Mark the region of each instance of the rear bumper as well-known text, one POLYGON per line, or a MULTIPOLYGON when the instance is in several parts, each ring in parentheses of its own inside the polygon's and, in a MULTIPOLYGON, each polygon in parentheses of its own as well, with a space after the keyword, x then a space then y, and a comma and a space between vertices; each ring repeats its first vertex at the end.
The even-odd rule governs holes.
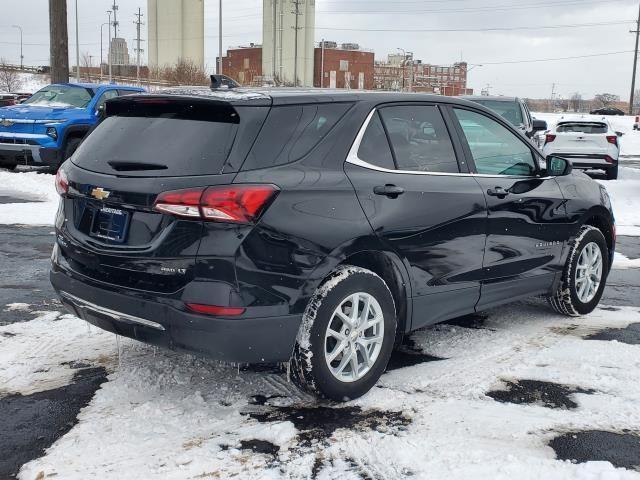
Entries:
POLYGON ((218 360, 247 363, 271 363, 287 361, 291 357, 302 318, 298 315, 258 318, 221 318, 199 315, 180 310, 162 298, 138 292, 124 293, 85 278, 79 278, 73 273, 62 268, 54 262, 50 274, 50 280, 61 301, 71 313, 102 329, 147 343, 175 350, 181 350, 199 354, 218 360))
POLYGON ((599 168, 603 168, 605 169, 615 167, 618 163, 618 159, 602 154, 578 154, 554 152, 553 154, 570 160, 574 168, 582 169, 599 168), (610 159, 608 162, 606 158, 610 159))

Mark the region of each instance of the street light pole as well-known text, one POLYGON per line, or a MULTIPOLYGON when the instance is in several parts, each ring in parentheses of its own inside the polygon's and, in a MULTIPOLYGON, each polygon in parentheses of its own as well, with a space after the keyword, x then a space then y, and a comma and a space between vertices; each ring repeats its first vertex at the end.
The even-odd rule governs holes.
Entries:
POLYGON ((102 83, 103 77, 103 73, 102 66, 104 62, 103 61, 103 28, 106 24, 108 27, 111 23, 103 23, 102 25, 101 23, 100 36, 101 36, 100 43, 100 80, 102 83))
POLYGON ((78 0, 75 0, 75 13, 76 47, 76 81, 80 83, 80 63, 79 42, 79 33, 78 28, 79 30, 78 24, 79 26, 78 17, 78 0))
POLYGON ((23 52, 23 31, 20 25, 12 25, 13 28, 15 28, 19 29, 20 35, 20 65, 21 71, 24 67, 23 62, 23 57, 24 59, 23 52))

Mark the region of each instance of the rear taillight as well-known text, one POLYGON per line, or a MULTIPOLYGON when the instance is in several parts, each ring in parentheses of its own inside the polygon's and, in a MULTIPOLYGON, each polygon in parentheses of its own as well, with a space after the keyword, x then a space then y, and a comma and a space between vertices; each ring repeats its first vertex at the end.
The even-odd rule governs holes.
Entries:
POLYGON ((635 122, 636 124, 640 123, 640 116, 636 116, 635 118, 635 122))
POLYGON ((554 134, 546 134, 545 139, 545 145, 552 142, 556 139, 556 135, 554 134))
POLYGON ((604 158, 605 162, 610 163, 614 163, 614 159, 610 156, 606 154, 604 158))
POLYGON ((68 179, 66 174, 63 168, 59 168, 56 175, 55 182, 56 190, 59 195, 64 195, 68 193, 69 184, 68 183, 68 179))
POLYGON ((154 210, 184 218, 237 223, 251 223, 257 220, 279 191, 274 185, 229 185, 227 186, 205 187, 166 192, 159 194, 154 205, 154 210))
POLYGON ((237 316, 241 315, 245 312, 245 308, 241 307, 226 307, 211 305, 201 304, 187 303, 186 305, 189 310, 196 313, 208 315, 219 316, 237 316))
POLYGON ((616 146, 617 148, 618 144, 617 142, 618 138, 617 135, 608 135, 607 137, 606 135, 607 142, 616 146))

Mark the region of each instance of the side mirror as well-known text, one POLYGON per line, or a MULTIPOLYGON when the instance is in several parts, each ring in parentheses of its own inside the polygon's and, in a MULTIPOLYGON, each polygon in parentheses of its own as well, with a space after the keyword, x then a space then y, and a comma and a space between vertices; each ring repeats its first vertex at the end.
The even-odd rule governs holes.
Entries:
POLYGON ((532 122, 533 132, 545 131, 548 129, 547 122, 543 120, 533 119, 532 122))
POLYGON ((617 131, 615 132, 618 137, 622 137, 624 134, 623 132, 617 131))
POLYGON ((547 175, 552 176, 564 176, 569 175, 572 171, 572 165, 570 161, 564 158, 550 155, 546 159, 546 169, 547 175))

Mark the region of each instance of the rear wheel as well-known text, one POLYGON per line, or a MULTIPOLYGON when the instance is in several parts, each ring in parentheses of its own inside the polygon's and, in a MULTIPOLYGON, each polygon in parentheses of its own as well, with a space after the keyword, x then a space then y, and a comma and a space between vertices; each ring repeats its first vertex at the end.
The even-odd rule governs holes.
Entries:
POLYGON ((582 227, 576 239, 570 243, 570 252, 562 276, 561 282, 554 294, 549 297, 549 301, 553 308, 560 313, 571 316, 585 315, 593 311, 600 301, 605 285, 609 267, 609 259, 606 241, 600 230, 588 225, 582 227))
POLYGON ((393 348, 396 326, 396 317, 394 300, 385 282, 373 272, 362 268, 348 265, 340 267, 328 277, 315 293, 306 310, 292 360, 293 379, 299 387, 312 393, 332 400, 343 401, 359 397, 371 389, 385 370, 393 348))
POLYGON ((609 180, 614 180, 618 178, 618 165, 614 166, 616 167, 611 167, 607 169, 606 173, 608 181, 609 180))

